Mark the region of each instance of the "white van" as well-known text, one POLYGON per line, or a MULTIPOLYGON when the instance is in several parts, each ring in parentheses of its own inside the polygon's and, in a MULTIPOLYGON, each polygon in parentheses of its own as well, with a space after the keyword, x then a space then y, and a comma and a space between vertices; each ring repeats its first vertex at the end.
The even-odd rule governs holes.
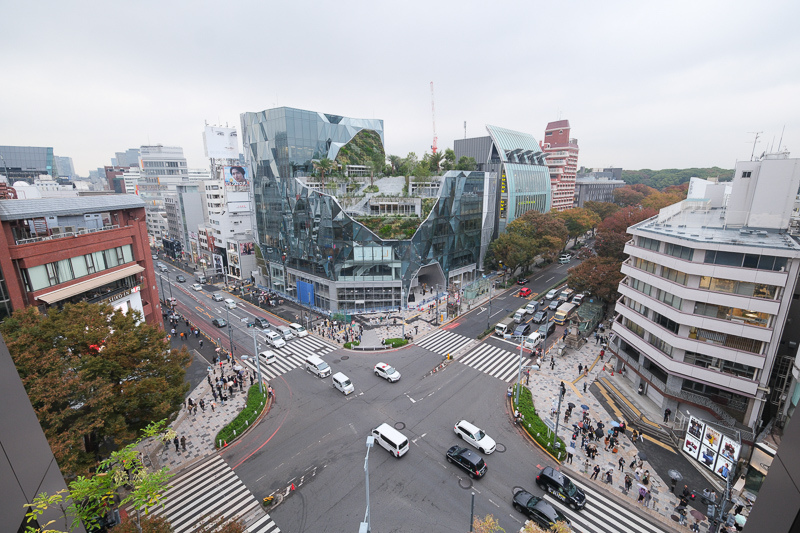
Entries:
POLYGON ((225 306, 229 309, 235 309, 237 306, 236 301, 232 299, 229 298, 224 300, 224 302, 225 306))
POLYGON ((270 330, 266 330, 264 333, 266 340, 269 344, 275 348, 280 348, 285 346, 286 344, 284 340, 277 332, 270 330))
POLYGON ((385 423, 372 430, 372 434, 376 442, 397 458, 399 458, 406 453, 409 449, 408 439, 402 434, 394 428, 385 423))
POLYGON ((517 310, 513 318, 514 322, 518 324, 524 321, 527 314, 526 308, 522 308, 517 310))
POLYGON ((307 330, 301 325, 296 323, 292 323, 288 326, 294 336, 300 338, 307 336, 308 334, 307 330))
POLYGON ((530 349, 534 348, 539 345, 542 340, 542 335, 537 331, 535 331, 526 338, 524 342, 524 347, 530 349))
POLYGON ((294 336, 291 329, 284 325, 276 326, 275 330, 283 337, 284 341, 288 341, 294 338, 294 336))
POLYGON ((347 395, 354 392, 354 387, 350 379, 344 374, 340 372, 338 372, 332 376, 332 386, 347 395))
POLYGON ((277 360, 277 354, 270 350, 266 350, 259 353, 259 357, 268 365, 275 363, 277 360))
POLYGON ((329 365, 319 357, 313 355, 306 358, 305 363, 305 369, 321 378, 323 378, 331 375, 331 369, 329 365))

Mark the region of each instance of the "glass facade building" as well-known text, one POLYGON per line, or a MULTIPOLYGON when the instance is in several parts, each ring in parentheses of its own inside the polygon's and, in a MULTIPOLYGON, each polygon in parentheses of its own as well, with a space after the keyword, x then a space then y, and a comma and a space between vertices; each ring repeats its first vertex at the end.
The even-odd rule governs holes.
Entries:
POLYGON ((41 175, 45 175, 55 176, 55 167, 53 151, 53 147, 33 147, 11 146, 0 146, 0 171, 4 175, 8 174, 10 185, 17 179, 34 179, 41 175))
POLYGON ((526 212, 532 210, 547 212, 551 210, 552 198, 549 170, 544 161, 545 154, 541 149, 537 140, 531 135, 508 129, 487 125, 488 137, 455 140, 454 149, 457 162, 462 157, 471 157, 475 159, 478 171, 494 172, 498 175, 499 183, 497 194, 496 225, 496 235, 505 231, 506 225, 526 212))

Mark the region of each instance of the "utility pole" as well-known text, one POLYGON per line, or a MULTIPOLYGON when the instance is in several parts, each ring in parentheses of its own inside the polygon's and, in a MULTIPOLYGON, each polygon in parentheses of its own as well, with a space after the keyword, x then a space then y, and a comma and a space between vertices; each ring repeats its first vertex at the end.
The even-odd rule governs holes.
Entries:
POLYGON ((494 284, 494 279, 490 280, 489 295, 488 309, 487 322, 487 328, 485 329, 489 330, 490 326, 491 315, 492 291, 494 284))
POLYGON ((437 283, 436 286, 436 296, 435 294, 436 302, 436 326, 440 325, 439 324, 439 288, 438 290, 439 285, 437 283))
POLYGON ((515 404, 519 406, 519 397, 521 386, 521 373, 522 369, 523 353, 524 337, 520 337, 520 351, 519 362, 518 377, 516 391, 516 395, 515 404))
POLYGON ((254 352, 256 360, 259 389, 259 392, 263 394, 262 375, 261 373, 260 358, 257 341, 255 324, 253 324, 253 334, 254 352))
POLYGON ((367 450, 364 466, 365 475, 366 497, 366 509, 364 521, 360 524, 359 533, 371 533, 371 527, 370 506, 369 497, 369 477, 368 464, 369 452, 374 444, 374 437, 369 435, 366 442, 367 450))
POLYGON ((229 309, 226 304, 226 318, 229 339, 230 349, 230 353, 232 359, 234 354, 233 348, 232 335, 232 330, 229 315, 229 309))
POLYGON ((560 385, 559 395, 558 400, 558 405, 556 415, 554 434, 552 444, 552 446, 555 450, 557 437, 557 432, 559 424, 560 412, 561 403, 566 391, 564 383, 563 384, 563 380, 560 385))

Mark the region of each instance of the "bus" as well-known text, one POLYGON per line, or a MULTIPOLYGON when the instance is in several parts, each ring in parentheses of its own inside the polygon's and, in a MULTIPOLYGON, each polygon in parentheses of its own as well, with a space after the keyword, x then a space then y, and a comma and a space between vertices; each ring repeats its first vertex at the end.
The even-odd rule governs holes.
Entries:
POLYGON ((566 321, 570 318, 575 311, 577 306, 571 303, 565 303, 560 306, 557 309, 553 319, 556 324, 560 325, 564 325, 566 321))

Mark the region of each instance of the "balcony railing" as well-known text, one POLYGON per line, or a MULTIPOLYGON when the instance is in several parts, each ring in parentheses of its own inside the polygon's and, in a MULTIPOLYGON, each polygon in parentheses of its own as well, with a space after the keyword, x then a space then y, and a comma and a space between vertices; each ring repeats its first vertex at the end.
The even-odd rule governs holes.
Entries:
POLYGON ((15 240, 15 244, 19 245, 63 238, 68 237, 72 237, 110 230, 119 229, 120 225, 108 225, 101 228, 83 228, 73 232, 63 232, 46 236, 22 239, 15 240))

